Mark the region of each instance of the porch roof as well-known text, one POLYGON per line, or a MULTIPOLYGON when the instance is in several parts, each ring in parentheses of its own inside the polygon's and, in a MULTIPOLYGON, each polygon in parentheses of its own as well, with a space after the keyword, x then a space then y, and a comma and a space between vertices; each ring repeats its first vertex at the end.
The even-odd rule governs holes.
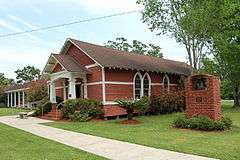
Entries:
POLYGON ((53 57, 56 58, 56 59, 64 68, 65 69, 70 72, 79 72, 92 73, 89 70, 77 62, 73 57, 69 55, 57 54, 52 54, 53 57))

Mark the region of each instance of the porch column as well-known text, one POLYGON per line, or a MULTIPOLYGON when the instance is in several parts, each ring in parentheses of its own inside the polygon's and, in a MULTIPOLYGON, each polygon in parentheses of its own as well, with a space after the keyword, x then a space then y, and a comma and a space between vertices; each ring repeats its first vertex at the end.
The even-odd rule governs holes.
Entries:
POLYGON ((87 82, 86 78, 83 78, 83 86, 84 94, 84 98, 87 98, 87 82))
POLYGON ((16 92, 14 92, 14 107, 16 107, 17 106, 16 101, 17 97, 16 96, 16 92))
POLYGON ((56 83, 52 82, 50 84, 50 102, 52 103, 56 103, 56 93, 55 84, 56 83))
POLYGON ((18 107, 21 107, 21 94, 20 93, 22 92, 18 92, 18 107))
POLYGON ((73 78, 69 79, 69 85, 68 90, 69 88, 68 93, 68 99, 76 99, 76 94, 75 81, 77 81, 73 78))
POLYGON ((10 92, 11 101, 10 102, 10 106, 13 107, 13 94, 14 93, 10 92))
POLYGON ((22 91, 22 106, 25 107, 25 93, 26 92, 22 91))
POLYGON ((9 99, 10 97, 9 93, 7 93, 7 105, 9 108, 9 99))

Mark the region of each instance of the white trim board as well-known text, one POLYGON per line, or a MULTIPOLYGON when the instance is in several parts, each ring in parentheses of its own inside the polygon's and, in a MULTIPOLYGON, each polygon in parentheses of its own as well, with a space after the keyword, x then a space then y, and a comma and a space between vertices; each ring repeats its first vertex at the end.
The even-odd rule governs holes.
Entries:
POLYGON ((97 63, 92 64, 84 66, 87 68, 87 69, 99 66, 97 63))
MULTIPOLYGON (((126 85, 132 85, 135 83, 131 82, 126 82, 112 81, 105 81, 105 83, 106 84, 113 84, 126 85)), ((95 82, 87 83, 87 85, 96 85, 103 84, 104 82, 102 81, 97 81, 99 82, 95 82)))

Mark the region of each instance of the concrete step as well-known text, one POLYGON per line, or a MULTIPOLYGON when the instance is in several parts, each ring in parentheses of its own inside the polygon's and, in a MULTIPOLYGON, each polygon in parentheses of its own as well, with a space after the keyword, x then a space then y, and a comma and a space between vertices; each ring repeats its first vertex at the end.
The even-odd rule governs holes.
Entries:
POLYGON ((62 118, 58 117, 54 117, 44 116, 39 117, 43 119, 54 120, 60 120, 62 118))

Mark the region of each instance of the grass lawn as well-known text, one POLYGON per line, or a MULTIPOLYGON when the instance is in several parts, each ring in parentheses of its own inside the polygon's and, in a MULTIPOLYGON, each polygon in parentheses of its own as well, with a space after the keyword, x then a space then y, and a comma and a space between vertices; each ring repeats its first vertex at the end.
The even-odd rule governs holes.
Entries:
POLYGON ((31 110, 22 109, 14 108, 1 108, 0 106, 0 116, 5 116, 16 115, 20 112, 25 112, 26 111, 27 112, 31 110))
POLYGON ((178 129, 171 127, 171 123, 177 115, 183 113, 177 113, 168 115, 150 116, 138 117, 137 119, 145 123, 137 125, 126 125, 118 124, 119 120, 114 120, 99 122, 87 122, 83 123, 73 122, 55 122, 46 124, 46 125, 73 131, 115 139, 130 142, 158 148, 171 150, 216 158, 227 160, 236 160, 240 159, 240 109, 232 109, 230 103, 224 103, 222 108, 224 115, 230 117, 233 121, 233 126, 232 130, 221 132, 206 132, 178 129))
POLYGON ((105 158, 99 157, 94 155, 62 144, 49 140, 42 138, 12 127, 10 127, 1 123, 0 124, 0 155, 1 155, 0 159, 3 160, 101 160, 105 158))
MULTIPOLYGON (((0 123, 0 159, 3 160, 103 160, 104 158, 76 149, 44 138, 39 137, 21 130, 8 126, 4 124, 0 123)), ((7 108, 0 108, 0 116, 8 115, 12 115, 16 114, 21 111, 25 111, 26 110, 7 108)))

